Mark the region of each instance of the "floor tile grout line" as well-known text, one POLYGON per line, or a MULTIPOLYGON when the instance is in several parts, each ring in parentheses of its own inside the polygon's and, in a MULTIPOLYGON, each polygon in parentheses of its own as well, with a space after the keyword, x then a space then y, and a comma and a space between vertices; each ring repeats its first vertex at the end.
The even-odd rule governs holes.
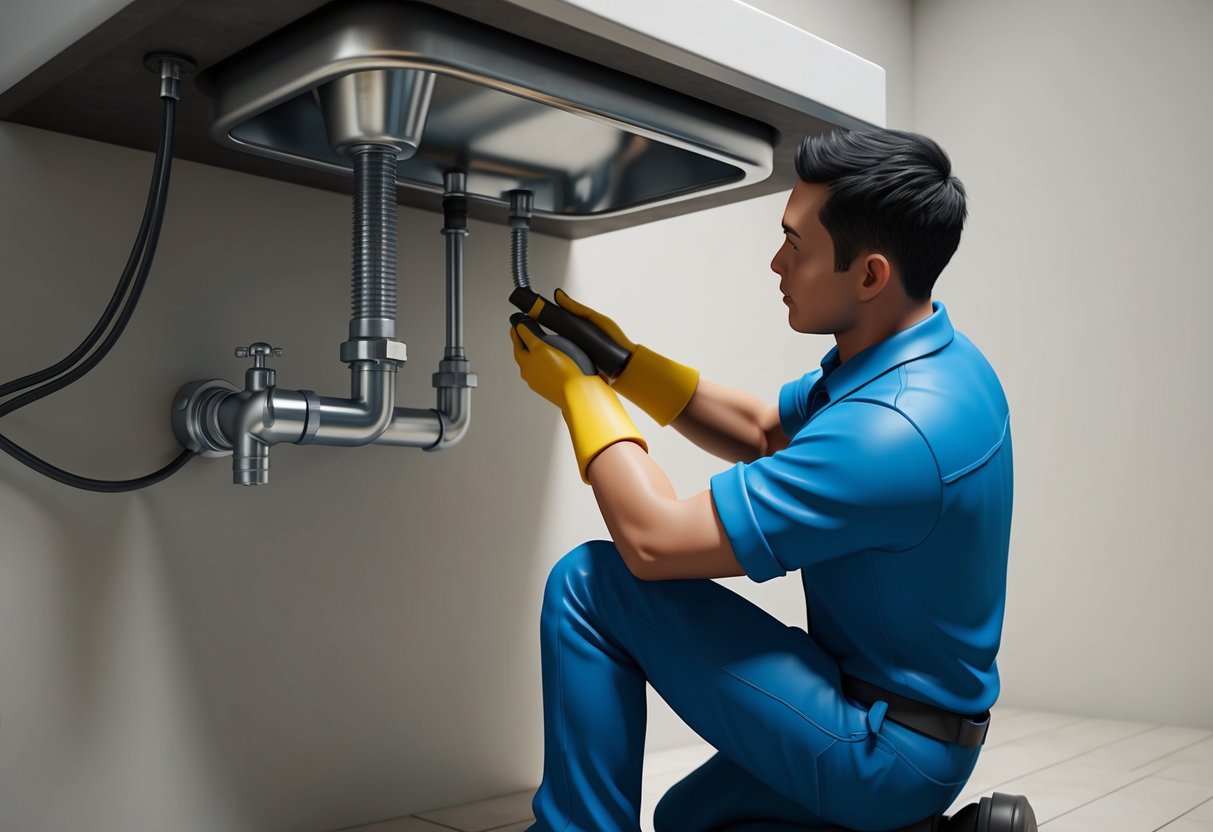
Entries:
POLYGON ((465 832, 465 831, 423 818, 417 815, 407 815, 405 816, 394 816, 376 821, 372 821, 368 823, 361 823, 355 826, 342 827, 332 832, 357 832, 369 826, 377 826, 405 819, 413 819, 444 829, 451 830, 451 832, 465 832))
POLYGON ((1190 780, 1186 780, 1179 776, 1169 775, 1165 772, 1169 771, 1169 767, 1150 772, 1150 775, 1159 779, 1179 783, 1186 783, 1189 785, 1208 785, 1213 786, 1213 782, 1207 783, 1194 783, 1190 780))
MULTIPOLYGON (((1067 809, 1059 815, 1055 815, 1047 821, 1041 821, 1041 827, 1049 822, 1074 812, 1093 803, 1097 803, 1101 800, 1123 790, 1144 780, 1148 780, 1155 775, 1154 771, 1147 771, 1147 773, 1142 775, 1136 780, 1129 781, 1122 786, 1118 786, 1111 791, 1100 795, 1099 797, 1089 800, 1081 805, 1077 805, 1074 809, 1067 809)), ((1168 821, 1163 826, 1169 826, 1182 817, 1195 811, 1213 799, 1213 797, 1209 797, 1202 800, 1193 807, 1184 811, 1184 814, 1177 817, 1173 817, 1168 821)), ((1161 830, 1162 826, 1160 826, 1154 832, 1161 830)), ((1138 769, 1130 769, 1134 771, 1138 769)))
POLYGON ((482 832, 494 832, 519 823, 529 822, 534 823, 534 817, 531 817, 509 822, 486 830, 482 830, 482 832))
MULTIPOLYGON (((1095 751, 1117 743, 1149 732, 1159 726, 1153 725, 1138 732, 1121 737, 1098 746, 1087 749, 1073 756, 1060 760, 1000 782, 993 785, 990 790, 1013 782, 1048 770, 1080 758, 1095 751)), ((1006 745, 1014 744, 1017 740, 1006 745)), ((1142 779, 1151 775, 1146 774, 1142 779)), ((1135 771, 1135 768, 1128 771, 1135 771)))
POLYGON ((407 816, 409 817, 444 829, 452 830, 452 832, 466 832, 466 830, 462 830, 457 827, 452 826, 436 821, 416 815, 407 816))
MULTIPOLYGON (((1204 736, 1188 744, 1140 764, 1132 769, 1134 771, 1157 761, 1178 753, 1208 740, 1213 736, 1213 731, 1204 736)), ((1163 726, 1166 727, 1176 727, 1174 726, 1163 726)))
POLYGON ((1156 828, 1153 832, 1158 832, 1163 829, 1195 811, 1197 809, 1213 800, 1213 796, 1202 801, 1195 806, 1191 807, 1180 815, 1172 819, 1162 826, 1156 828))
POLYGON ((1038 825, 1043 826, 1047 823, 1079 810, 1087 806, 1097 802, 1130 786, 1148 779, 1152 776, 1150 772, 1136 779, 1111 790, 1088 801, 1065 811, 1038 825))
POLYGON ((1037 713, 1046 713, 1046 712, 1027 710, 1022 710, 1018 713, 1007 716, 1000 715, 995 708, 991 712, 991 718, 998 717, 1001 722, 1008 722, 1027 715, 1037 713))
MULTIPOLYGON (((1000 741, 989 745, 992 748, 1016 743, 1026 739, 1063 728, 1067 728, 1087 722, 1093 721, 1094 717, 1083 717, 1079 715, 1067 714, 1056 714, 1064 716, 1075 716, 1074 720, 1070 722, 1066 722, 1059 725, 1046 728, 1004 742, 1000 741)), ((1037 713, 1049 713, 1047 712, 1034 712, 1037 713)))

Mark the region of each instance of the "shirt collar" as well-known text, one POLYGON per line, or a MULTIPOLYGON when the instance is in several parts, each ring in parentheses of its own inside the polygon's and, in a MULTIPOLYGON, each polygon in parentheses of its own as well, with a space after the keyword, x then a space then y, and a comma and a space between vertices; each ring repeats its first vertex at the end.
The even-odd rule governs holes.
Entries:
POLYGON ((823 378, 831 403, 838 401, 879 376, 900 365, 942 349, 953 340, 954 332, 944 305, 937 301, 932 303, 933 312, 929 317, 860 352, 844 363, 839 363, 837 346, 830 350, 822 360, 823 378))

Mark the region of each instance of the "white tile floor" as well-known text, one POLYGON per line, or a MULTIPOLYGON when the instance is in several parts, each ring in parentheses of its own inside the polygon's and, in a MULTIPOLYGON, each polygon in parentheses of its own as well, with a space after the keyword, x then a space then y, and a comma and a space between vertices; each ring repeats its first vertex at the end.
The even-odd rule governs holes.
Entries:
MULTIPOLYGON (((990 735, 968 787, 952 810, 994 791, 1028 794, 1041 826, 1052 832, 1213 832, 1213 731, 999 707, 995 709, 990 735)), ((521 832, 530 826, 533 790, 347 830, 343 832, 521 832)), ((715 752, 707 743, 646 754, 641 816, 642 832, 652 832, 653 807, 665 791, 715 752)))

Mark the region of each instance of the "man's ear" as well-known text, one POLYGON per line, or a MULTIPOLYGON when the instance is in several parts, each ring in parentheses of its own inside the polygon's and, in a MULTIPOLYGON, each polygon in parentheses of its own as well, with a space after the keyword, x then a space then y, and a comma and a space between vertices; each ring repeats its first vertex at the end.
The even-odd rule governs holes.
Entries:
POLYGON ((892 278, 892 269, 888 258, 881 254, 871 253, 862 255, 859 259, 862 270, 859 291, 859 301, 864 302, 869 301, 877 297, 885 288, 892 278))

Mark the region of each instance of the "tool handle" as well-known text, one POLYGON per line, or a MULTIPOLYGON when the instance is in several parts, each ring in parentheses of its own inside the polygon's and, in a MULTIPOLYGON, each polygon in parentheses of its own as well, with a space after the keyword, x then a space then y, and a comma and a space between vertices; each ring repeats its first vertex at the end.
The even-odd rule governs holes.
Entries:
POLYGON ((583 351, 600 371, 613 378, 617 377, 623 370, 631 357, 631 352, 614 340, 602 329, 587 319, 571 313, 526 287, 518 287, 510 294, 510 302, 523 312, 529 314, 538 300, 542 300, 542 306, 535 320, 571 341, 583 351))
POLYGON ((584 375, 597 376, 598 369, 588 355, 569 339, 556 334, 545 332, 540 325, 523 313, 513 313, 510 317, 511 324, 515 326, 520 324, 525 326, 538 338, 550 346, 564 353, 575 362, 584 375))

